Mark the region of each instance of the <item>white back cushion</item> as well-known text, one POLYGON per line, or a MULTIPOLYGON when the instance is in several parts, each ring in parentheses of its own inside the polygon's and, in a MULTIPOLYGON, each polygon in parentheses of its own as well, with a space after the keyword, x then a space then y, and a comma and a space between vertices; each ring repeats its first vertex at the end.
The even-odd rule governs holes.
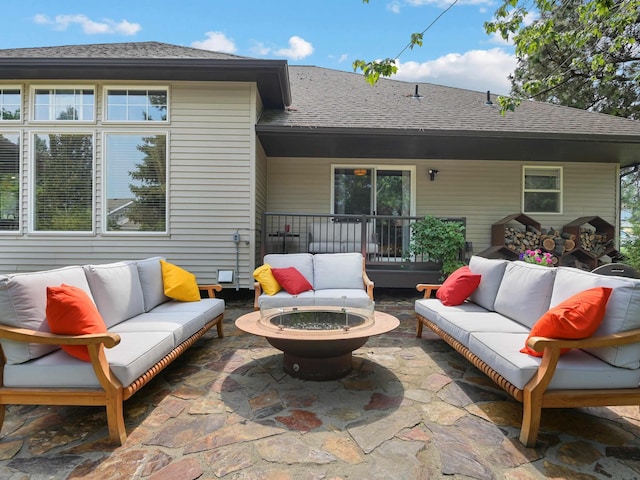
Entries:
POLYGON ((164 295, 164 289, 162 272, 160 260, 165 258, 157 256, 134 262, 137 268, 143 295, 145 312, 148 312, 158 305, 170 300, 170 298, 164 295))
POLYGON ((515 261, 507 264, 495 301, 495 311, 531 328, 536 322, 549 308, 556 270, 555 268, 531 264, 520 261, 515 261))
POLYGON ((264 256, 263 263, 268 264, 273 268, 280 268, 295 267, 309 282, 312 286, 314 285, 313 262, 313 255, 306 253, 300 253, 296 254, 268 254, 264 256))
POLYGON ((469 299, 473 302, 483 307, 488 310, 493 311, 496 297, 506 267, 509 261, 501 259, 489 259, 477 256, 472 256, 469 263, 469 268, 472 273, 481 275, 481 280, 477 289, 470 295, 469 299))
MULTIPOLYGON (((45 290, 49 286, 59 286, 63 284, 79 287, 83 290, 93 299, 83 268, 79 266, 71 266, 47 271, 0 275, 0 322, 9 326, 31 329, 37 331, 50 332, 46 316, 47 295, 45 290)), ((28 344, 6 340, 2 340, 2 345, 8 364, 15 364, 22 363, 58 349, 58 346, 48 345, 28 344)))
POLYGON ((363 256, 359 253, 333 253, 329 254, 317 254, 313 256, 314 274, 314 280, 313 284, 315 290, 330 289, 364 289, 363 274, 363 256))
POLYGON ((107 328, 111 327, 127 319, 144 312, 144 299, 137 268, 134 262, 119 262, 110 264, 94 265, 85 265, 84 268, 91 291, 97 307, 103 318, 107 328))
MULTIPOLYGON (((558 267, 550 305, 555 306, 571 296, 584 290, 595 287, 608 287, 614 289, 608 301, 604 318, 600 326, 594 335, 606 335, 623 331, 640 328, 640 279, 601 275, 569 267, 558 267)), ((592 349, 586 350, 591 354, 615 366, 635 369, 640 367, 640 345, 633 344, 627 346, 592 349)))

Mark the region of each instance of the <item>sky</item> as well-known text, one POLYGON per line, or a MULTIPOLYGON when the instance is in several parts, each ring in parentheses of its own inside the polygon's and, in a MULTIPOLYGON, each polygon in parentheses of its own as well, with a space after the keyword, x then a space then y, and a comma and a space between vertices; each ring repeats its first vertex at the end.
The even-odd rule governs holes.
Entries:
POLYGON ((290 65, 310 65, 353 72, 352 62, 357 59, 368 61, 386 58, 397 58, 399 69, 394 78, 412 82, 424 82, 507 95, 510 89, 508 77, 516 65, 513 46, 494 36, 487 35, 482 25, 491 18, 502 0, 372 0, 367 4, 359 0, 108 0, 21 0, 11 2, 11 21, 3 21, 3 33, 0 39, 0 49, 103 43, 156 41, 262 59, 286 59, 290 65), (404 50, 414 32, 426 30, 422 46, 404 50), (453 1, 453 6, 443 14, 453 1))

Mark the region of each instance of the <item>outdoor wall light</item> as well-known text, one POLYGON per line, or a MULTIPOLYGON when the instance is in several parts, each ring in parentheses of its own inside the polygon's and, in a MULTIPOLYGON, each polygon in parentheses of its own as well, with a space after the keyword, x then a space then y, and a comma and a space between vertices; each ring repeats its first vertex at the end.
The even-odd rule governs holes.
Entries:
POLYGON ((429 176, 431 181, 434 181, 436 176, 439 172, 439 170, 435 169, 430 169, 428 170, 429 176))

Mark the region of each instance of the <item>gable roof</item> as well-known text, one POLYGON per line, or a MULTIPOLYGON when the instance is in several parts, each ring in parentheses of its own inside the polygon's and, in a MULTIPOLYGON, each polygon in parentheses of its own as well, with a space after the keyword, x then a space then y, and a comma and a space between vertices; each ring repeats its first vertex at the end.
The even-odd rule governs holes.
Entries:
POLYGON ((411 158, 476 159, 546 161, 579 161, 618 162, 623 166, 640 163, 640 122, 633 120, 540 102, 524 102, 514 111, 501 116, 495 95, 490 97, 494 105, 486 105, 487 93, 423 83, 418 84, 383 78, 372 87, 358 74, 310 66, 289 66, 292 103, 287 109, 269 109, 264 111, 256 129, 268 156, 301 156, 375 158, 411 158))
POLYGON ((83 80, 95 79, 106 80, 154 80, 167 81, 176 80, 256 82, 265 107, 271 108, 284 108, 291 100, 288 78, 288 66, 285 60, 263 60, 156 42, 133 42, 11 49, 0 49, 0 80, 12 79, 83 80))

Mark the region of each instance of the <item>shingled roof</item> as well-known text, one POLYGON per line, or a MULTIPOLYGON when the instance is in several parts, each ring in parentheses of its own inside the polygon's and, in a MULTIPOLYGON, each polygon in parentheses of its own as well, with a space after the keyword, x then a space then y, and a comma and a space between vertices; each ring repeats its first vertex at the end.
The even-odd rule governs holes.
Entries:
POLYGON ((418 84, 383 78, 374 86, 368 85, 359 74, 310 66, 289 66, 285 60, 263 60, 156 42, 134 42, 0 50, 0 79, 119 80, 140 80, 243 81, 257 84, 265 109, 255 130, 269 156, 441 159, 478 159, 532 161, 586 161, 619 163, 623 166, 640 164, 640 122, 576 109, 537 102, 525 102, 515 111, 502 117, 492 95, 493 105, 487 105, 487 93, 423 83, 418 84))
POLYGON ((116 43, 9 49, 0 50, 0 80, 30 79, 89 80, 153 80, 168 81, 175 80, 256 82, 265 106, 272 108, 283 108, 291 102, 288 74, 288 66, 286 60, 264 60, 157 42, 133 42, 129 43, 116 43))
POLYGON ((374 87, 367 84, 359 74, 309 66, 289 66, 292 102, 288 109, 268 109, 261 117, 257 130, 268 154, 288 156, 348 156, 382 158, 424 158, 532 160, 620 162, 623 166, 640 162, 640 122, 628 119, 539 102, 523 102, 516 111, 501 115, 495 96, 491 96, 492 105, 487 105, 487 93, 424 83, 412 83, 382 78, 374 87))

